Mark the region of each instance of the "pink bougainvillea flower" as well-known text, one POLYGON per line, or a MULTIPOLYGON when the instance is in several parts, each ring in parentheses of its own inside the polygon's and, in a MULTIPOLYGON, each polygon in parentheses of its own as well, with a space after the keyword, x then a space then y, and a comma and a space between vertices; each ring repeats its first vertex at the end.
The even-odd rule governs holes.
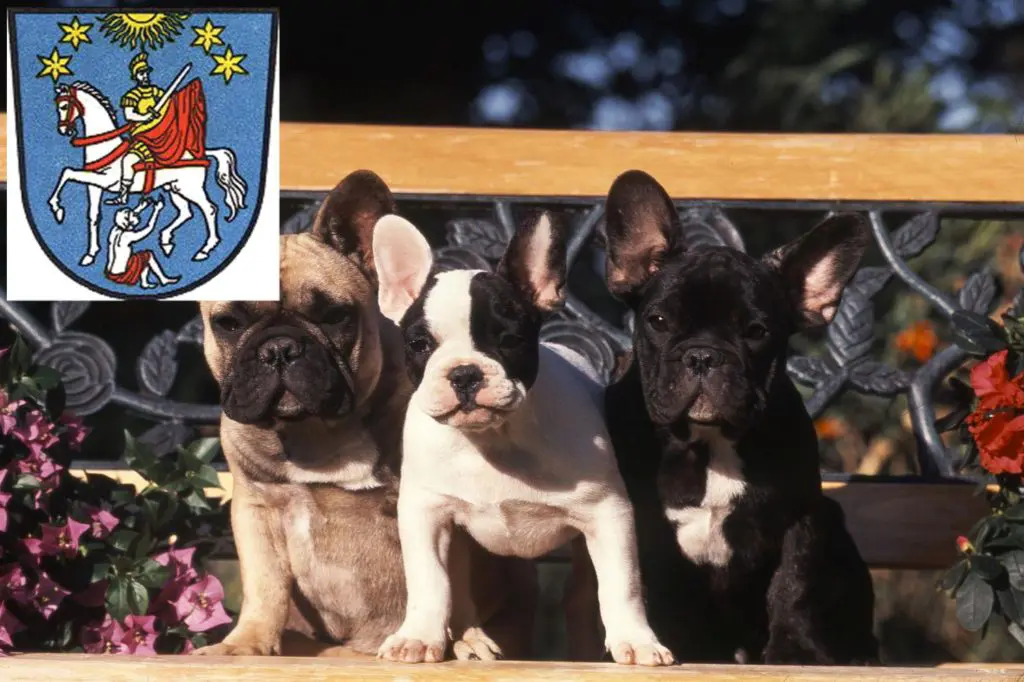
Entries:
POLYGON ((223 588, 217 577, 210 575, 206 575, 197 582, 185 588, 181 595, 174 603, 174 607, 178 620, 182 621, 192 632, 204 632, 224 624, 230 623, 231 619, 226 612, 222 603, 224 596, 223 588))
POLYGON ((26 404, 24 400, 18 400, 12 401, 6 392, 0 390, 0 433, 7 435, 14 429, 17 424, 17 410, 26 404))
POLYGON ((14 634, 24 629, 24 626, 9 611, 4 603, 0 600, 0 649, 13 647, 13 643, 12 639, 14 634))
POLYGON ((171 549, 153 556, 153 560, 164 566, 168 566, 172 569, 171 580, 183 579, 190 582, 198 577, 198 575, 192 563, 196 547, 190 547, 182 549, 171 549))
POLYGON ((14 595, 14 599, 25 606, 34 608, 47 620, 53 615, 69 592, 51 579, 45 572, 40 572, 39 579, 36 585, 28 592, 14 595))
POLYGON ((28 457, 14 461, 13 466, 20 474, 30 474, 41 482, 43 486, 51 488, 56 487, 58 480, 58 475, 64 468, 44 454, 32 452, 28 457))
POLYGON ((65 437, 69 447, 74 450, 80 450, 82 444, 91 431, 91 428, 85 426, 81 418, 69 413, 64 413, 58 420, 65 428, 65 437))
POLYGON ((5 572, 0 572, 0 602, 9 597, 20 601, 19 597, 28 593, 28 579, 22 567, 16 563, 7 568, 5 572))
POLYGON ((157 635, 155 627, 156 616, 139 616, 131 614, 124 619, 124 627, 125 631, 121 641, 127 649, 128 653, 138 655, 156 655, 155 646, 157 635))
POLYGON ((42 525, 42 537, 40 548, 43 553, 50 556, 61 554, 68 558, 72 558, 77 554, 80 543, 80 537, 91 527, 87 524, 81 523, 68 518, 67 524, 60 526, 55 526, 46 524, 42 525))
POLYGON ((107 653, 118 654, 126 652, 126 647, 124 643, 125 629, 107 613, 102 622, 89 625, 83 628, 81 635, 81 640, 83 648, 86 653, 101 654, 107 653))
POLYGON ((28 412, 21 424, 11 429, 10 433, 21 441, 30 451, 34 455, 41 455, 48 449, 59 442, 58 438, 52 431, 52 425, 39 410, 28 412))
POLYGON ((103 539, 109 536, 115 528, 119 525, 120 521, 117 517, 108 510, 88 505, 83 505, 83 509, 88 516, 89 520, 89 528, 92 536, 97 539, 103 539))
MULTIPOLYGON (((8 525, 8 514, 6 507, 12 496, 10 493, 6 493, 0 492, 0 532, 6 532, 8 525)), ((0 469, 0 488, 1 490, 8 473, 7 469, 0 469)))

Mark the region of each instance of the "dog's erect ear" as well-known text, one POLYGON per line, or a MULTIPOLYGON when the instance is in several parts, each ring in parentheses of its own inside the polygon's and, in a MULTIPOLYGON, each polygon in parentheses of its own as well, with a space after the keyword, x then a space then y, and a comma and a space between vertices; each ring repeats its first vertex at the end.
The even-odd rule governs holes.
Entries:
POLYGON ((678 214, 666 190, 650 174, 637 170, 630 170, 620 175, 610 187, 606 204, 606 232, 607 244, 606 277, 609 292, 621 298, 627 298, 645 284, 658 269, 667 251, 683 246, 682 229, 678 214))
POLYGON ((543 313, 550 313, 561 307, 565 300, 565 286, 567 274, 567 252, 568 230, 565 223, 546 211, 531 216, 525 220, 511 239, 502 258, 497 267, 496 273, 511 282, 524 297, 543 313))
POLYGON ((430 273, 433 263, 432 251, 426 239, 412 223, 396 215, 386 215, 377 222, 373 231, 372 248, 379 281, 378 302, 381 312, 389 319, 398 324, 406 312, 419 295, 430 273))
POLYGON ((333 189, 323 201, 313 223, 312 231, 315 236, 347 256, 353 257, 372 282, 376 282, 376 277, 372 245, 374 226, 381 217, 396 212, 395 201, 389 188, 379 176, 369 170, 358 170, 348 175, 333 189))
POLYGON ((856 213, 841 213, 828 217, 803 236, 766 254, 762 261, 777 270, 782 277, 796 314, 796 323, 799 328, 809 328, 829 323, 834 318, 845 286, 855 274, 861 259, 870 242, 870 227, 865 217, 856 213))

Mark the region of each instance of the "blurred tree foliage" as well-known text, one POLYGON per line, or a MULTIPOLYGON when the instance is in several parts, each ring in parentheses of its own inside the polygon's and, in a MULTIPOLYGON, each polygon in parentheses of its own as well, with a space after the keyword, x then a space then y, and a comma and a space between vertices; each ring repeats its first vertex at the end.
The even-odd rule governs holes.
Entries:
POLYGON ((543 14, 521 9, 521 23, 512 30, 497 31, 483 40, 485 83, 473 107, 474 120, 484 123, 625 129, 670 129, 752 131, 814 131, 929 132, 937 130, 1005 130, 1023 113, 1024 3, 1014 0, 635 0, 626 4, 549 2, 543 14))

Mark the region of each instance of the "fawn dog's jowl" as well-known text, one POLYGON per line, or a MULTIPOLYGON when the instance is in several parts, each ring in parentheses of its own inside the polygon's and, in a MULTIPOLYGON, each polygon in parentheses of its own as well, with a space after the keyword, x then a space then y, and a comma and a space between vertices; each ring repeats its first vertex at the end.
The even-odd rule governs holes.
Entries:
POLYGON ((10 10, 8 14, 8 141, 8 271, 7 294, 12 300, 98 300, 144 298, 277 300, 279 160, 277 133, 277 15, 269 10, 109 12, 75 9, 58 11, 10 10))

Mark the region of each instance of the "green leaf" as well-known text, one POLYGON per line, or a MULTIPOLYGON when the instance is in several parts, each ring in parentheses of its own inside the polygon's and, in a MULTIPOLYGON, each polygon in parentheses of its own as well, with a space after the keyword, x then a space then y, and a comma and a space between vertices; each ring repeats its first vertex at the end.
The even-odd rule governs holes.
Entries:
POLYGON ((162 588, 170 578, 171 572, 170 568, 162 565, 147 557, 135 571, 135 580, 142 585, 148 588, 162 588))
POLYGON ((66 405, 66 391, 63 385, 61 384, 46 392, 45 405, 46 410, 52 418, 57 418, 64 412, 66 405))
POLYGON ((201 438, 190 443, 186 449, 189 453, 199 461, 205 464, 211 463, 220 450, 220 443, 219 438, 201 438))
POLYGON ((203 494, 199 490, 193 489, 183 500, 186 505, 190 507, 194 511, 208 511, 212 509, 209 503, 203 494))
POLYGON ((44 391, 48 391, 60 385, 61 381, 61 376, 59 372, 52 368, 44 366, 36 366, 32 372, 31 376, 37 386, 44 391))
POLYGON ((129 553, 133 558, 140 559, 148 555, 153 545, 153 538, 148 528, 144 528, 136 540, 130 547, 129 553))
POLYGON ((34 476, 30 474, 22 474, 17 479, 13 487, 14 490, 22 490, 33 491, 41 489, 42 486, 40 481, 34 476))
POLYGON ((108 578, 110 574, 111 565, 107 563, 98 563, 93 566, 90 582, 93 583, 108 578))
POLYGON ((1000 556, 1001 563, 1005 566, 1010 584, 1016 589, 1024 591, 1024 550, 1018 549, 1006 553, 1000 556))
POLYGON ((992 613, 995 600, 993 588, 975 572, 971 571, 966 576, 956 592, 956 614, 959 622, 964 629, 973 632, 979 631, 984 627, 992 613))
POLYGON ((192 637, 191 641, 194 647, 197 649, 207 645, 208 641, 205 635, 201 634, 198 634, 192 637))
POLYGON ((131 530, 123 529, 114 532, 110 537, 110 542, 113 547, 123 552, 128 553, 131 546, 139 537, 139 533, 131 530))
POLYGON ((1007 508, 1003 513, 1003 518, 1009 521, 1018 522, 1024 522, 1024 503, 1020 503, 1007 508))
POLYGON ((939 583, 940 588, 947 591, 954 591, 961 584, 969 569, 968 563, 966 559, 961 559, 943 575, 939 583))
POLYGON ((195 474, 195 479, 201 482, 208 487, 221 488, 221 486, 218 475, 215 469, 208 464, 203 464, 195 474))
POLYGON ((137 580, 131 579, 127 580, 128 590, 128 602, 132 612, 137 615, 145 615, 149 607, 149 593, 147 588, 137 580))
POLYGON ((10 369, 10 379, 20 378, 28 369, 31 365, 32 359, 32 354, 30 349, 27 344, 21 336, 17 336, 14 341, 8 354, 9 365, 10 369))
POLYGON ((129 580, 118 576, 111 579, 106 592, 105 603, 107 610, 114 619, 121 622, 131 611, 131 607, 129 601, 129 580))
POLYGON ((983 554, 972 554, 968 560, 971 572, 975 573, 985 580, 990 582, 1001 576, 1004 570, 1003 564, 998 560, 993 557, 983 554))

